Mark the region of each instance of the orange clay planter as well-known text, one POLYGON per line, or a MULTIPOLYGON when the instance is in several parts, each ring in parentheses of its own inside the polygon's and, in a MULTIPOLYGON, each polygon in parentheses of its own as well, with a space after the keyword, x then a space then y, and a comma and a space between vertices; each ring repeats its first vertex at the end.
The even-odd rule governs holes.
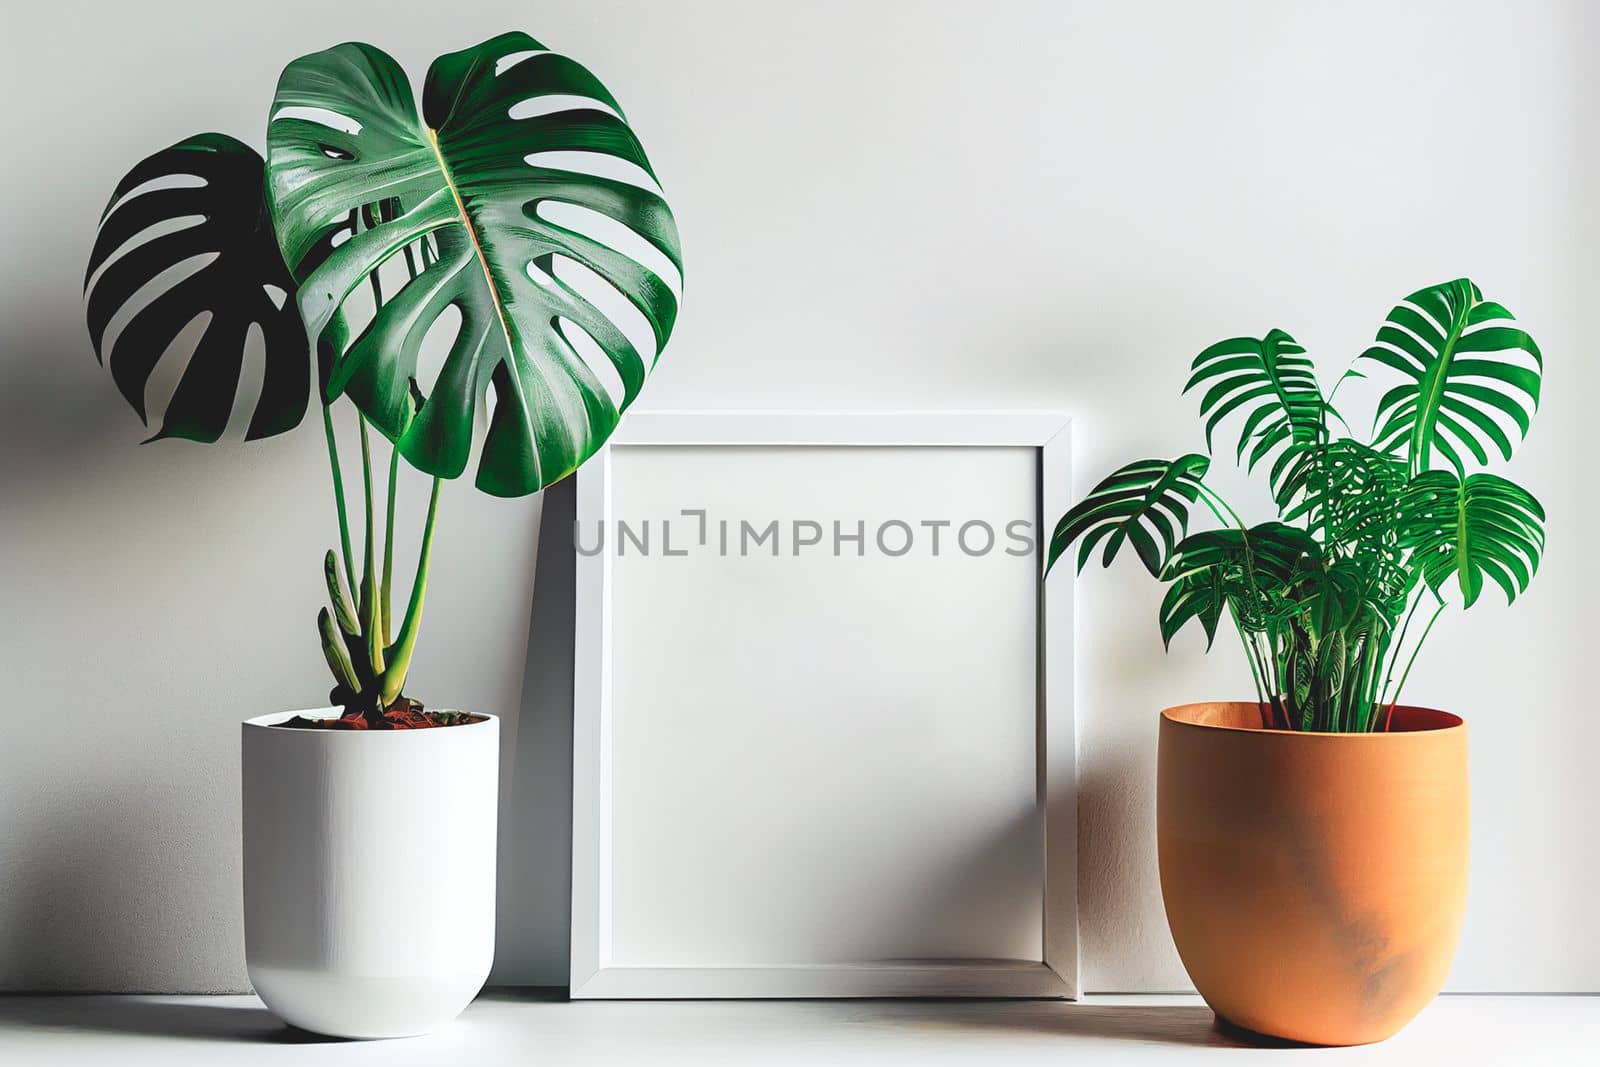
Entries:
POLYGON ((1299 1042, 1348 1046, 1382 1040, 1397 1032, 1439 992, 1455 951, 1465 904, 1469 833, 1469 799, 1466 726, 1449 713, 1403 706, 1394 710, 1390 732, 1373 734, 1302 733, 1265 729, 1256 703, 1226 702, 1184 705, 1161 713, 1158 765, 1158 840, 1162 891, 1172 936, 1195 987, 1220 1018, 1239 1027, 1299 1042))

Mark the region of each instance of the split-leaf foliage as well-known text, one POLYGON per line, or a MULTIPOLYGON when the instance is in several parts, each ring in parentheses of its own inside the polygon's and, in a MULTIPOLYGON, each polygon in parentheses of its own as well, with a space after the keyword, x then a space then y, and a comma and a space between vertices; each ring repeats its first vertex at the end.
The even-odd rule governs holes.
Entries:
POLYGON ((1470 609, 1490 582, 1510 601, 1528 588, 1544 549, 1544 510, 1528 491, 1500 476, 1466 469, 1511 457, 1539 403, 1544 365, 1539 348, 1502 305, 1484 299, 1476 284, 1462 279, 1415 291, 1395 306, 1342 381, 1375 373, 1397 380, 1380 398, 1371 442, 1335 434, 1345 422, 1322 391, 1305 350, 1282 330, 1220 341, 1196 356, 1184 392, 1198 393, 1208 453, 1219 429, 1236 421, 1235 460, 1266 473, 1279 514, 1276 520, 1248 526, 1205 480, 1211 465, 1206 455, 1140 460, 1111 473, 1061 519, 1050 544, 1046 572, 1076 542, 1079 571, 1100 543, 1105 567, 1129 543, 1150 574, 1169 586, 1158 613, 1164 644, 1192 621, 1200 625, 1210 646, 1225 615, 1241 636, 1267 726, 1300 731, 1365 732, 1383 730, 1424 640, 1451 598, 1470 609), (1190 507, 1203 502, 1222 528, 1188 532, 1190 507))
POLYGON ((347 43, 297 59, 283 71, 268 116, 265 158, 230 136, 200 133, 142 161, 118 184, 101 222, 84 281, 94 352, 143 421, 149 384, 184 336, 199 335, 153 436, 214 442, 230 423, 252 334, 261 337, 262 387, 245 436, 269 437, 297 427, 313 395, 320 402, 341 541, 322 561, 330 605, 317 616, 318 635, 339 704, 373 718, 400 701, 417 641, 442 481, 462 476, 477 448, 476 486, 499 497, 535 493, 572 473, 607 441, 668 341, 678 310, 682 265, 675 223, 643 149, 614 97, 589 70, 520 32, 437 58, 425 76, 419 105, 403 69, 370 44, 347 43), (433 477, 408 604, 394 613, 395 499, 401 460, 433 477), (363 522, 356 552, 333 416, 341 399, 353 404, 360 443, 363 522), (419 380, 425 340, 442 332, 449 346, 438 374, 419 380), (375 486, 372 430, 389 445, 386 497, 375 486))

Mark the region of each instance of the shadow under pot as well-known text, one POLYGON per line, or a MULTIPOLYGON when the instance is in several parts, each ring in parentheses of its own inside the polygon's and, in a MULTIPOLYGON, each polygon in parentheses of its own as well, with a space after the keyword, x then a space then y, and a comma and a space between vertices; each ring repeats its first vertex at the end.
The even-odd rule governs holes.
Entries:
MULTIPOLYGON (((490 715, 465 724, 411 730, 355 731, 283 727, 295 712, 253 718, 242 724, 244 918, 248 975, 262 1001, 284 1021, 315 1033, 352 1038, 402 1037, 429 1032, 460 1014, 488 977, 494 950, 498 720, 490 715)), ((312 719, 337 717, 332 708, 300 714, 312 719)))
POLYGON ((1389 732, 1360 734, 1308 733, 1266 729, 1254 702, 1186 704, 1161 713, 1158 760, 1158 847, 1164 907, 1178 952, 1196 988, 1220 1018, 1238 1027, 1289 1040, 1322 1045, 1354 1045, 1383 1040, 1400 1030, 1439 992, 1454 954, 1464 913, 1469 847, 1469 797, 1466 726, 1458 716, 1425 708, 1396 707, 1389 732))

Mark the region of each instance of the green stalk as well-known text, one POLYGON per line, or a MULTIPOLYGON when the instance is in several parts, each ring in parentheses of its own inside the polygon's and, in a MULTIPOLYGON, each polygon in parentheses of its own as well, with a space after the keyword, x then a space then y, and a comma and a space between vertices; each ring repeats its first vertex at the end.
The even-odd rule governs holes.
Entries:
POLYGON ((1266 704, 1265 693, 1263 689, 1260 669, 1257 663, 1257 653, 1249 636, 1239 622, 1237 613, 1230 598, 1227 603, 1230 618, 1234 625, 1246 654, 1247 661, 1250 667, 1254 685, 1258 698, 1258 704, 1264 708, 1266 704))
MULTIPOLYGON (((400 452, 398 438, 392 444, 386 499, 386 506, 382 578, 379 585, 378 602, 379 626, 382 644, 386 652, 392 651, 392 606, 395 518, 400 452)), ((414 281, 419 272, 409 243, 403 248, 409 279, 414 281)), ((409 661, 409 655, 406 663, 399 665, 398 673, 399 685, 394 685, 394 694, 384 699, 385 707, 395 699, 404 680, 409 661)), ((375 299, 381 307, 383 298, 376 271, 371 276, 373 282, 375 299)), ((390 211, 379 209, 386 222, 390 220, 390 211)), ((431 532, 433 507, 430 503, 429 530, 431 532)), ((386 692, 389 686, 386 678, 381 689, 386 692)))
MULTIPOLYGON (((1214 514, 1225 524, 1231 520, 1244 535, 1243 541, 1245 553, 1244 576, 1252 598, 1258 598, 1260 594, 1254 575, 1253 556, 1248 534, 1248 528, 1242 519, 1221 496, 1201 482, 1198 486, 1202 497, 1214 514)), ((1269 650, 1272 654, 1264 658, 1263 669, 1270 663, 1273 669, 1270 685, 1271 694, 1280 698, 1283 692, 1281 680, 1276 671, 1276 650, 1269 640, 1269 650)))
MULTIPOLYGON (((383 645, 387 648, 392 641, 392 595, 395 517, 400 451, 397 438, 392 444, 386 502, 383 572, 380 587, 380 620, 383 645)), ((420 272, 410 243, 402 248, 409 278, 413 282, 420 272)), ((377 272, 372 273, 375 299, 381 307, 383 300, 377 272)), ((381 211, 385 221, 390 221, 390 211, 381 211)))
POLYGON ((1267 702, 1272 709, 1272 728, 1280 728, 1280 710, 1283 724, 1286 728, 1293 728, 1281 699, 1282 691, 1281 681, 1278 676, 1275 646, 1267 635, 1252 635, 1252 647, 1255 651, 1267 697, 1267 702))
POLYGON ((1443 612, 1447 602, 1440 599, 1438 606, 1429 620, 1422 633, 1416 646, 1413 650, 1394 693, 1394 697, 1390 705, 1391 710, 1398 702, 1405 683, 1413 665, 1434 624, 1443 612))
POLYGON ((364 497, 366 511, 364 569, 360 607, 368 657, 374 675, 381 677, 384 672, 384 643, 381 636, 379 601, 376 572, 375 535, 375 513, 369 437, 365 417, 358 415, 363 471, 364 497))
MULTIPOLYGON (((1201 498, 1216 517, 1225 525, 1230 523, 1247 532, 1248 528, 1242 519, 1221 496, 1201 482, 1198 485, 1201 498)), ((1253 554, 1250 548, 1248 535, 1244 541, 1246 556, 1245 577, 1252 596, 1259 595, 1253 572, 1253 554)), ((1282 694, 1281 684, 1275 674, 1270 680, 1270 689, 1275 694, 1282 694)), ((1275 656, 1268 655, 1263 660, 1262 672, 1264 675, 1267 663, 1272 663, 1275 667, 1275 656)))
POLYGON ((1387 670, 1379 697, 1379 706, 1388 703, 1389 684, 1393 681, 1395 669, 1403 652, 1404 641, 1413 617, 1423 598, 1421 591, 1412 602, 1405 616, 1399 636, 1394 646, 1394 653, 1387 670))
POLYGON ((1338 719, 1341 730, 1352 730, 1356 719, 1356 706, 1352 697, 1361 683, 1361 667, 1365 654, 1365 647, 1363 643, 1359 651, 1352 651, 1350 637, 1346 631, 1343 672, 1343 684, 1338 695, 1338 719))
POLYGON ((417 568, 406 612, 401 623, 395 643, 388 650, 388 669, 382 677, 380 695, 383 705, 387 707, 400 696, 413 654, 420 625, 431 559, 431 553, 442 479, 434 478, 423 533, 417 568))
POLYGON ((1377 630, 1369 641, 1363 658, 1361 686, 1355 698, 1357 702, 1356 726, 1357 732, 1370 732, 1376 719, 1374 699, 1377 695, 1377 682, 1383 659, 1383 649, 1381 643, 1375 636, 1377 630))
POLYGON ((1263 637, 1267 645, 1264 660, 1270 672, 1269 685, 1272 696, 1277 699, 1283 710, 1284 720, 1288 727, 1292 729, 1294 725, 1288 714, 1288 706, 1282 701, 1285 694, 1281 669, 1280 649, 1276 640, 1271 636, 1270 632, 1263 637))
MULTIPOLYGON (((1359 702, 1356 698, 1364 685, 1365 669, 1368 647, 1366 642, 1362 642, 1359 653, 1352 656, 1347 651, 1346 676, 1345 688, 1341 691, 1341 721, 1353 732, 1360 732, 1359 727, 1361 720, 1359 702)), ((1347 648, 1350 641, 1347 636, 1347 648)))
POLYGON ((342 477, 331 414, 331 404, 322 403, 322 410, 340 532, 343 557, 347 580, 351 589, 355 591, 356 583, 342 477))
POLYGON ((1202 499, 1221 522, 1226 525, 1231 523, 1242 530, 1247 528, 1243 521, 1221 496, 1201 482, 1196 482, 1202 499), (1218 505, 1224 510, 1219 512, 1218 505))
POLYGON ((394 532, 394 522, 400 452, 397 443, 392 448, 387 494, 383 570, 380 586, 380 608, 382 639, 385 646, 391 642, 391 615, 394 532))

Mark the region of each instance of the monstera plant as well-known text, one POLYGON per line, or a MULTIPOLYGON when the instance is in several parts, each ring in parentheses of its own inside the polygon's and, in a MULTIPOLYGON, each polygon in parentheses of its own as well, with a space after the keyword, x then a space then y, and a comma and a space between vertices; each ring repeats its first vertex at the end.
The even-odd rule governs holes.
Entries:
POLYGON ((255 716, 240 726, 245 956, 252 985, 274 1012, 302 1028, 351 1038, 421 1034, 457 1014, 484 984, 494 955, 498 716, 426 709, 404 694, 420 630, 442 485, 474 465, 477 487, 503 498, 535 493, 569 475, 606 442, 667 344, 680 303, 681 261, 675 224, 646 156, 616 100, 586 68, 517 32, 435 60, 416 99, 404 71, 382 50, 351 42, 295 60, 283 72, 268 114, 265 157, 227 135, 199 134, 141 161, 118 185, 102 218, 85 279, 90 339, 119 389, 158 437, 214 442, 248 410, 245 438, 266 438, 296 428, 314 399, 328 451, 339 542, 323 559, 328 601, 317 617, 317 636, 334 681, 330 707, 255 716), (402 464, 432 479, 406 600, 396 570, 396 497, 402 464), (359 492, 340 458, 336 422, 359 441, 359 492), (171 389, 161 411, 146 402, 171 389))
POLYGON ((1239 634, 1266 719, 1280 730, 1358 732, 1386 730, 1419 648, 1452 598, 1470 609, 1491 582, 1510 600, 1528 587, 1544 549, 1543 509, 1530 493, 1501 476, 1467 469, 1510 457, 1526 432, 1540 396, 1543 357, 1533 339, 1468 279, 1418 290, 1398 303, 1340 383, 1372 372, 1394 380, 1381 397, 1370 442, 1350 437, 1330 395, 1324 395, 1305 349, 1283 330, 1220 341, 1196 356, 1185 391, 1198 393, 1208 453, 1138 461, 1113 472, 1059 521, 1049 547, 1049 567, 1076 543, 1079 571, 1099 548, 1105 566, 1128 544, 1151 575, 1168 585, 1158 621, 1165 643, 1190 622, 1199 622, 1209 646, 1225 615, 1239 634), (1238 426, 1232 456, 1248 470, 1266 471, 1279 514, 1275 520, 1248 526, 1206 481, 1215 433, 1231 422, 1238 426), (1221 528, 1189 533, 1190 512, 1203 505, 1221 528))
POLYGON ((418 101, 397 62, 369 44, 348 43, 295 60, 282 73, 268 118, 266 158, 224 134, 198 134, 141 162, 119 183, 101 220, 85 281, 90 339, 122 393, 147 423, 146 391, 160 363, 181 358, 179 337, 199 334, 153 437, 215 442, 224 433, 240 389, 248 338, 260 334, 265 370, 245 436, 260 439, 296 428, 314 395, 327 439, 340 543, 324 560, 329 603, 316 622, 347 725, 421 725, 414 704, 402 697, 420 628, 441 482, 461 476, 480 437, 475 483, 487 493, 509 497, 535 493, 570 474, 607 440, 665 346, 678 310, 681 261, 675 224, 646 156, 615 99, 587 69, 519 32, 435 60, 418 101), (433 477, 433 486, 407 603, 395 611, 395 491, 401 460, 433 477), (334 424, 351 406, 360 441, 360 545, 356 547, 334 424), (432 377, 418 371, 426 337, 438 333, 449 349, 432 377), (386 493, 376 487, 374 450, 388 449, 386 493))

